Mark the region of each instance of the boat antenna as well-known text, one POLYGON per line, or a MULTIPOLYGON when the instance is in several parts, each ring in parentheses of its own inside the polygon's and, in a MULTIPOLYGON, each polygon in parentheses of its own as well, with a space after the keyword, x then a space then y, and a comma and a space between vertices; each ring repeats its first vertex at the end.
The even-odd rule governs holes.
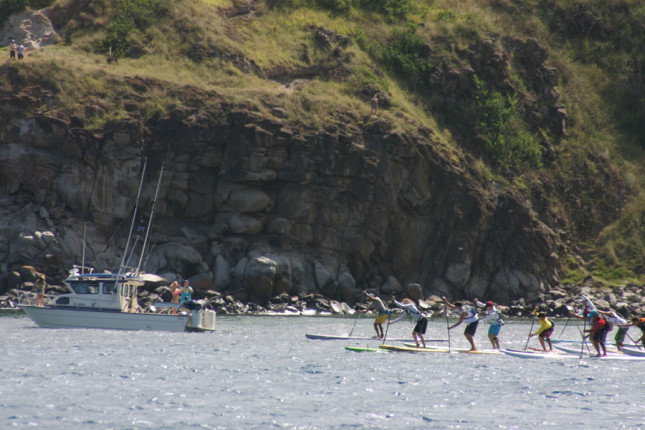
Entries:
POLYGON ((160 188, 164 169, 164 163, 162 163, 157 186, 149 219, 147 228, 146 233, 142 247, 138 265, 135 273, 139 274, 140 269, 142 265, 143 259, 145 252, 153 221, 156 205, 158 198, 160 188))
POLYGON ((83 239, 82 258, 81 274, 84 274, 85 270, 85 261, 86 241, 86 231, 87 221, 85 221, 84 224, 83 239))
POLYGON ((131 226, 126 244, 126 248, 124 250, 122 259, 121 264, 119 268, 119 275, 123 274, 124 268, 125 260, 128 253, 128 248, 130 243, 136 217, 138 212, 138 208, 140 200, 145 174, 147 163, 147 158, 144 158, 144 162, 141 177, 140 183, 135 206, 132 218, 131 226))

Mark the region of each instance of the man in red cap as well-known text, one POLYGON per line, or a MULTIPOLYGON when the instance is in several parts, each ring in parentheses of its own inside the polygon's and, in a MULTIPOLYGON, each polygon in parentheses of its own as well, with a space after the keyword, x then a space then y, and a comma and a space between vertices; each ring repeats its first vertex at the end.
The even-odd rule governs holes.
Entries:
POLYGON ((474 302, 476 306, 485 308, 487 312, 486 316, 479 321, 489 323, 488 337, 492 345, 493 349, 500 349, 500 346, 498 336, 504 323, 503 324, 502 316, 501 312, 497 309, 492 301, 488 301, 485 305, 481 302, 475 297, 474 302))

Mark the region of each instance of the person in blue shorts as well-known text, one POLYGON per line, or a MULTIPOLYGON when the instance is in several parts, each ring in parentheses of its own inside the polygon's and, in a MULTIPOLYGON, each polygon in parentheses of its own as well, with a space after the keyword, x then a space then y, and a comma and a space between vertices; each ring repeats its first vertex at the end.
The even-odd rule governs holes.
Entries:
POLYGON ((474 302, 476 306, 480 307, 484 307, 487 312, 486 316, 479 321, 481 322, 488 322, 489 324, 488 336, 494 350, 495 349, 500 349, 500 346, 498 337, 502 327, 504 323, 503 321, 501 312, 497 309, 492 301, 488 301, 485 305, 475 298, 474 302))

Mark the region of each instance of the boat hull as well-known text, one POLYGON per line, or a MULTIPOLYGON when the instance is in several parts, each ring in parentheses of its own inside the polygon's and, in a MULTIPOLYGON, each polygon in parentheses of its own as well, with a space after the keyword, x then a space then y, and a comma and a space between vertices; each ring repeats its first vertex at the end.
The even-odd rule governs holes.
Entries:
POLYGON ((179 332, 187 330, 188 315, 167 315, 159 314, 127 313, 116 311, 50 307, 22 306, 23 311, 41 328, 82 328, 128 330, 142 330, 179 332))

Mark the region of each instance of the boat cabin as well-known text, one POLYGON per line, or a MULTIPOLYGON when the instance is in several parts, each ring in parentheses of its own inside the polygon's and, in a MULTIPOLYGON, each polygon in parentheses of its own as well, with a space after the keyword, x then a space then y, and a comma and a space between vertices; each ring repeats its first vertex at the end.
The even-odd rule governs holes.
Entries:
POLYGON ((69 277, 64 282, 72 293, 60 295, 55 302, 56 306, 83 308, 108 309, 119 310, 123 312, 138 312, 137 289, 144 285, 143 281, 128 274, 120 275, 109 273, 88 273, 80 274, 77 270, 73 270, 69 277))

